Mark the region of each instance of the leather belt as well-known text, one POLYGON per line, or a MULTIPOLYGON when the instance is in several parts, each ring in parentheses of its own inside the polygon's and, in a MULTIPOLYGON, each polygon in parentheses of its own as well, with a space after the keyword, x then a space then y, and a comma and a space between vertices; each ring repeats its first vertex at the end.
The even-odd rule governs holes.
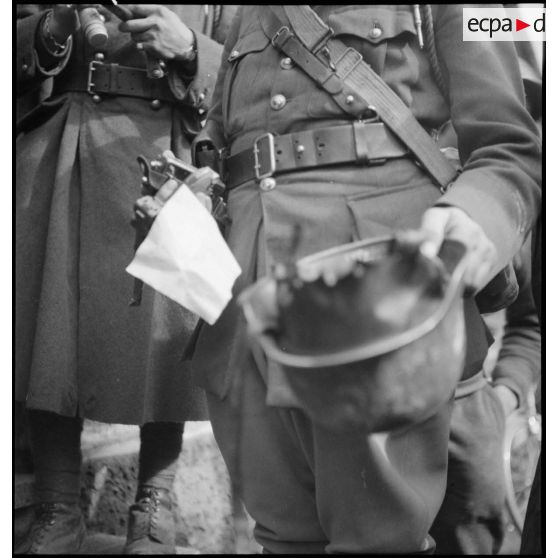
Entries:
POLYGON ((282 172, 348 163, 371 165, 383 164, 387 159, 406 157, 410 152, 381 122, 370 122, 356 121, 351 124, 304 131, 278 136, 267 133, 256 138, 252 147, 223 159, 223 170, 228 189, 233 188, 249 180, 266 178, 282 172))
POLYGON ((168 85, 167 79, 152 79, 147 77, 147 70, 140 68, 128 67, 113 63, 106 63, 98 61, 93 61, 86 66, 63 73, 55 78, 53 88, 53 94, 58 94, 70 91, 85 92, 92 95, 105 94, 134 97, 151 100, 157 100, 171 102, 177 102, 168 85))

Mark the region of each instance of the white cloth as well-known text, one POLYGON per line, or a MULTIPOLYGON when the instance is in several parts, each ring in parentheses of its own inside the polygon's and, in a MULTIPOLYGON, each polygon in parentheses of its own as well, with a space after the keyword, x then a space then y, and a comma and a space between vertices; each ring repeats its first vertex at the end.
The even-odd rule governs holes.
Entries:
POLYGON ((241 269, 222 236, 215 221, 194 194, 182 184, 165 204, 156 218, 147 237, 137 250, 135 256, 126 271, 189 310, 197 314, 211 325, 216 321, 232 297, 232 288, 236 278, 241 274, 241 269))

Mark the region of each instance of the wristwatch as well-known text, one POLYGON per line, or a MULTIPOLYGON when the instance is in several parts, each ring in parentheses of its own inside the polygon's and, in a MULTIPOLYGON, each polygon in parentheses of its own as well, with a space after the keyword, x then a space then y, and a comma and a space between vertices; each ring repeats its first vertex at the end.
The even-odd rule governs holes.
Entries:
POLYGON ((196 59, 197 55, 197 48, 196 35, 192 32, 193 38, 192 44, 188 48, 185 53, 185 61, 190 62, 194 61, 196 59))

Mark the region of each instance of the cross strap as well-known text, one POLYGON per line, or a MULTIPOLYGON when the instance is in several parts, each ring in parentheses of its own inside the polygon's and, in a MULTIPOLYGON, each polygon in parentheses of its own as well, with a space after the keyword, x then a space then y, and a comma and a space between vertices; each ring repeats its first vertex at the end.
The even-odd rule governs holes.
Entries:
POLYGON ((343 111, 359 118, 367 108, 373 110, 398 138, 403 142, 438 185, 444 193, 458 173, 441 152, 433 139, 418 122, 410 110, 399 97, 365 61, 360 53, 333 36, 333 32, 308 5, 295 5, 283 6, 271 5, 269 9, 269 17, 262 17, 262 26, 272 45, 291 58, 297 65, 330 94, 343 111))

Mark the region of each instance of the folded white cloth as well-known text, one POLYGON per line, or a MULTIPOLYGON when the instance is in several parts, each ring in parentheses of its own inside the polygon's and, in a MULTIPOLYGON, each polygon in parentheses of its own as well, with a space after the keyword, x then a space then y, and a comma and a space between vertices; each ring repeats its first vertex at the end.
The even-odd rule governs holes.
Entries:
POLYGON ((165 204, 156 218, 146 238, 137 250, 134 259, 127 268, 127 272, 201 317, 211 325, 216 321, 232 297, 232 286, 242 271, 222 236, 215 221, 194 194, 182 184, 165 204))

